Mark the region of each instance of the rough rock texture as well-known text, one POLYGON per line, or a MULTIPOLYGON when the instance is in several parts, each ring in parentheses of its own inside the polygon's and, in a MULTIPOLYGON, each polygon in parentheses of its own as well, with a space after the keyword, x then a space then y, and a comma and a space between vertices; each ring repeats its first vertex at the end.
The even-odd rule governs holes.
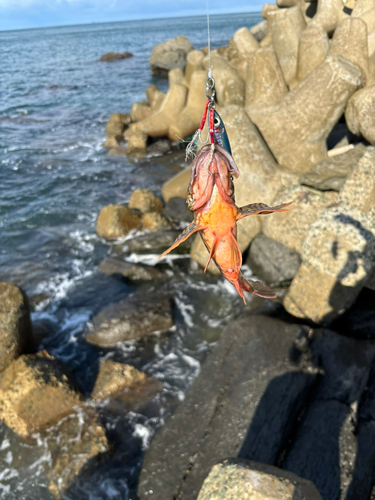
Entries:
POLYGON ((149 62, 152 74, 155 76, 168 77, 168 71, 174 68, 179 68, 184 69, 186 65, 186 58, 188 53, 195 48, 185 36, 180 35, 166 42, 164 42, 155 46, 152 52, 149 62))
POLYGON ((189 166, 184 169, 162 185, 162 193, 163 199, 167 202, 174 197, 178 197, 186 199, 187 193, 187 189, 190 181, 191 171, 191 167, 189 166))
POLYGON ((309 318, 318 323, 327 324, 345 311, 353 304, 359 293, 369 280, 375 266, 375 173, 375 148, 369 148, 358 163, 353 169, 340 192, 337 206, 328 207, 312 225, 302 246, 302 263, 284 301, 285 308, 296 316, 309 318))
POLYGON ((110 359, 100 361, 97 376, 94 387, 91 393, 91 398, 94 400, 107 399, 130 387, 146 380, 146 374, 138 370, 132 366, 116 362, 110 359))
POLYGON ((235 459, 230 459, 214 466, 205 480, 198 496, 197 500, 214 500, 218 499, 229 500, 249 499, 254 500, 304 500, 323 500, 313 483, 297 476, 275 467, 255 462, 235 459))
POLYGON ((319 25, 311 24, 302 33, 299 40, 298 63, 297 76, 297 80, 300 81, 308 75, 323 62, 329 50, 329 40, 326 31, 319 25))
MULTIPOLYGON (((244 109, 237 106, 230 106, 221 111, 221 116, 225 124, 227 133, 230 141, 233 157, 240 170, 240 177, 234 181, 236 205, 240 207, 255 202, 271 203, 280 187, 293 181, 294 173, 278 166, 260 134, 247 115, 244 109)), ((241 250, 245 250, 254 236, 260 231, 261 223, 267 216, 249 216, 238 222, 238 239, 241 250)))
POLYGON ((60 362, 51 356, 39 353, 35 355, 23 355, 6 368, 1 375, 0 382, 0 419, 21 436, 25 436, 33 430, 53 424, 71 411, 74 406, 82 402, 83 398, 67 368, 60 362))
POLYGON ((298 253, 286 247, 280 243, 262 234, 258 234, 251 243, 249 254, 246 263, 251 269, 261 280, 273 285, 288 284, 294 277, 298 270, 301 260, 298 253))
MULTIPOLYGON (((211 63, 215 68, 215 81, 216 99, 219 106, 223 106, 236 105, 243 106, 245 98, 245 84, 242 78, 241 78, 237 69, 230 64, 222 57, 216 53, 211 53, 211 63)), ((206 72, 208 68, 208 58, 204 61, 206 72)))
POLYGON ((339 191, 345 182, 346 178, 365 152, 365 146, 359 143, 356 147, 345 153, 328 158, 315 165, 308 171, 303 174, 300 178, 300 183, 320 190, 330 190, 339 191))
POLYGON ((0 371, 6 368, 16 358, 25 351, 32 341, 32 329, 30 317, 30 311, 28 299, 22 290, 18 287, 10 283, 0 282, 0 371))
POLYGON ((246 95, 245 108, 250 117, 252 108, 268 106, 276 103, 280 101, 288 91, 280 66, 275 53, 271 46, 266 48, 262 48, 251 54, 248 65, 246 83, 246 95))
POLYGON ((204 55, 202 51, 198 50, 193 50, 187 54, 187 62, 185 70, 185 80, 186 84, 190 86, 192 76, 195 71, 199 71, 203 70, 203 63, 204 55))
POLYGON ((326 139, 343 112, 348 99, 361 84, 361 73, 358 67, 340 56, 328 56, 324 62, 305 78, 276 105, 252 112, 252 120, 258 127, 278 162, 290 168, 303 172, 326 157, 326 139))
POLYGON ((61 498, 65 490, 70 487, 76 477, 85 471, 85 466, 92 466, 94 461, 99 460, 101 455, 109 450, 105 429, 99 422, 91 409, 85 408, 71 414, 60 421, 57 426, 49 430, 47 437, 48 443, 48 449, 51 455, 51 467, 47 471, 47 476, 50 482, 49 489, 56 498, 61 498))
POLYGON ((300 331, 300 327, 261 316, 252 315, 247 312, 224 329, 218 343, 202 367, 200 374, 189 389, 184 400, 164 427, 159 430, 145 456, 139 482, 139 495, 141 500, 148 498, 148 491, 153 490, 154 500, 171 500, 177 497, 182 500, 195 500, 203 482, 212 466, 227 457, 234 456, 273 464, 284 448, 297 424, 297 420, 316 377, 313 371, 309 373, 288 360, 294 348, 297 360, 299 351, 294 342, 300 331))
POLYGON ((129 52, 120 53, 112 52, 108 52, 100 57, 99 61, 102 62, 111 62, 119 60, 126 59, 133 57, 133 56, 134 55, 129 52))
POLYGON ((142 101, 140 102, 135 102, 132 107, 130 113, 130 115, 132 122, 137 122, 146 118, 152 114, 152 109, 149 103, 147 102, 142 101))
POLYGON ((108 205, 110 206, 103 207, 100 212, 97 220, 96 231, 99 237, 111 239, 121 238, 127 235, 130 230, 140 226, 141 218, 138 213, 123 205, 108 205))
POLYGON ((316 15, 314 17, 311 24, 316 24, 322 26, 325 31, 329 34, 333 32, 340 22, 342 20, 349 15, 344 12, 344 3, 340 0, 320 0, 318 3, 316 15))
POLYGON ((261 42, 265 37, 267 33, 267 22, 268 21, 264 20, 251 27, 249 31, 254 37, 258 42, 261 42))
POLYGON ((329 55, 340 55, 344 57, 360 68, 364 77, 368 76, 368 58, 367 27, 365 22, 359 18, 350 18, 352 17, 342 20, 336 29, 330 45, 329 55))
MULTIPOLYGON (((136 129, 152 137, 164 137, 169 135, 169 127, 177 120, 186 104, 186 100, 188 88, 180 83, 171 82, 169 89, 158 111, 149 117, 136 123, 136 129)), ((175 140, 176 138, 172 136, 171 140, 175 140)), ((182 78, 184 74, 181 72, 182 78)))
POLYGON ((297 184, 293 184, 288 187, 280 189, 272 203, 276 205, 289 201, 293 201, 288 212, 271 214, 270 216, 266 216, 263 225, 263 233, 267 236, 279 242, 298 253, 301 253, 302 244, 307 235, 312 223, 319 217, 326 207, 336 203, 338 195, 334 192, 323 192, 297 184))
POLYGON ((155 85, 152 85, 146 89, 146 94, 148 102, 152 109, 152 110, 156 111, 159 110, 165 98, 165 94, 155 85))
POLYGON ((206 71, 196 71, 191 75, 189 92, 186 105, 182 112, 170 126, 169 131, 169 138, 172 140, 177 141, 193 134, 198 128, 202 119, 203 111, 207 100, 205 90, 205 84, 207 76, 206 71))
POLYGON ((138 128, 136 124, 131 124, 125 132, 123 137, 127 140, 126 149, 126 154, 142 155, 146 153, 147 147, 147 140, 148 138, 146 133, 138 128))
POLYGON ((373 111, 375 108, 375 85, 371 85, 360 90, 353 94, 353 95, 350 99, 346 108, 345 115, 346 122, 350 131, 355 134, 362 134, 365 139, 373 145, 375 145, 375 130, 374 123, 372 119, 373 111))
POLYGON ((171 228, 171 224, 167 218, 161 213, 150 212, 143 214, 142 220, 142 229, 146 230, 157 231, 163 230, 171 228))
POLYGON ((125 128, 129 126, 131 122, 131 118, 129 114, 113 113, 109 118, 108 122, 105 129, 107 134, 108 138, 104 145, 106 147, 116 147, 123 139, 123 133, 125 128))
POLYGON ((228 55, 228 59, 233 66, 237 68, 239 74, 245 81, 249 56, 259 48, 259 44, 255 38, 246 27, 242 27, 234 33, 233 38, 229 40, 227 53, 228 55))
POLYGON ((297 73, 298 52, 299 40, 300 36, 306 26, 301 10, 297 6, 286 9, 280 9, 272 25, 272 43, 278 59, 286 84, 289 85, 295 80, 297 73))
POLYGON ((118 257, 108 257, 100 263, 98 267, 103 272, 108 275, 120 274, 125 277, 133 281, 149 281, 161 278, 164 274, 152 267, 127 262, 122 259, 118 257))
POLYGON ((129 201, 129 205, 128 205, 130 209, 138 209, 141 213, 151 212, 155 212, 159 213, 163 211, 163 203, 161 199, 157 196, 149 189, 137 189, 132 192, 129 201))
POLYGON ((140 291, 117 303, 107 306, 97 315, 93 319, 89 325, 86 340, 95 345, 103 347, 112 346, 118 342, 122 342, 140 338, 155 332, 167 330, 173 326, 173 321, 171 301, 169 297, 159 293, 152 293, 152 288, 149 294, 140 291))

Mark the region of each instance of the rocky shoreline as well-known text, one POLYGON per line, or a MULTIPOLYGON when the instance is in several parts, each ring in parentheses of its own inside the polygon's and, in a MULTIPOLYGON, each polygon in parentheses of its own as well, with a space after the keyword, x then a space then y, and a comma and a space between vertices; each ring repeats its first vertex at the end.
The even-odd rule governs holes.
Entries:
MULTIPOLYGON (((239 225, 239 243, 246 263, 258 278, 277 288, 278 300, 252 299, 248 308, 238 308, 174 413, 157 432, 145 454, 138 482, 138 499, 182 500, 235 499, 367 500, 374 495, 375 288, 375 127, 371 121, 375 91, 375 4, 373 0, 320 0, 313 2, 278 0, 277 4, 266 4, 262 11, 263 23, 237 31, 227 45, 211 52, 217 95, 217 108, 225 124, 241 176, 234 186, 238 206, 258 201, 273 205, 295 200, 289 212, 243 219, 239 225)), ((120 420, 126 412, 143 411, 163 389, 163 383, 132 366, 103 356, 95 368, 95 379, 89 392, 83 389, 64 363, 40 348, 43 333, 31 324, 29 302, 24 292, 14 284, 0 282, 0 419, 25 441, 37 431, 45 437, 50 458, 46 481, 53 496, 61 499, 98 468, 105 468, 116 452, 105 412, 113 413, 120 420), (105 400, 105 410, 94 405, 105 400)), ((104 351, 115 344, 152 339, 152 349, 156 349, 162 337, 176 335, 177 300, 169 283, 173 274, 167 264, 156 263, 157 256, 170 245, 192 218, 184 203, 190 173, 188 166, 162 186, 162 199, 148 189, 135 189, 126 205, 105 205, 97 216, 96 235, 113 245, 111 254, 98 265, 105 276, 120 276, 135 288, 127 298, 106 305, 86 324, 85 341, 104 351), (148 262, 137 258, 147 253, 148 262)), ((207 49, 196 50, 188 39, 181 36, 155 47, 150 59, 151 74, 169 79, 169 91, 165 94, 154 85, 146 90, 147 101, 135 103, 129 113, 114 113, 106 127, 108 154, 134 157, 165 155, 180 148, 178 138, 187 139, 199 125, 206 98, 207 49)), ((205 265, 207 254, 199 237, 180 246, 172 258, 183 261, 179 271, 185 279, 205 265)), ((115 55, 114 60, 130 56, 126 53, 115 55)), ((208 271, 218 273, 212 262, 208 271)))

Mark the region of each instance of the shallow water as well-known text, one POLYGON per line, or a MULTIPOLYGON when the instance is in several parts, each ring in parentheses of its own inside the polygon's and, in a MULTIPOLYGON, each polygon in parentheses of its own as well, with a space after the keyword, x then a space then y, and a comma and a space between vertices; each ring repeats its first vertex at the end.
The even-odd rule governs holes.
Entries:
MULTIPOLYGON (((2 71, 0 75, 0 271, 2 280, 13 282, 23 287, 31 299, 34 322, 48 324, 49 334, 41 346, 67 364, 74 372, 83 390, 88 394, 95 374, 95 361, 104 356, 132 364, 163 382, 164 389, 144 410, 137 412, 118 411, 115 416, 105 408, 106 402, 95 406, 103 418, 109 439, 116 449, 87 481, 83 479, 65 498, 75 499, 126 499, 133 496, 142 455, 154 432, 171 412, 199 371, 201 362, 219 335, 223 325, 242 309, 241 301, 223 280, 189 271, 188 259, 169 259, 171 280, 168 286, 176 298, 176 328, 167 335, 156 336, 149 340, 124 344, 103 352, 85 342, 83 334, 87 321, 104 306, 127 296, 136 288, 122 280, 105 276, 97 268, 98 263, 112 251, 112 246, 99 239, 95 233, 95 221, 101 206, 126 202, 135 187, 149 187, 159 194, 162 183, 180 170, 183 160, 180 153, 133 162, 125 157, 108 157, 102 146, 106 121, 112 112, 128 112, 133 102, 145 99, 145 88, 155 83, 164 91, 168 82, 151 77, 147 61, 154 45, 179 34, 186 35, 197 49, 206 45, 206 21, 204 17, 100 24, 0 33, 2 52, 2 71), (133 58, 113 63, 99 63, 98 59, 105 51, 133 52, 133 58)), ((36 434, 27 440, 21 440, 3 424, 0 428, 0 499, 51 499, 46 475, 51 465, 48 436, 36 434)), ((211 16, 212 47, 224 45, 238 28, 244 25, 249 27, 261 19, 257 14, 238 14, 226 16, 211 16)))

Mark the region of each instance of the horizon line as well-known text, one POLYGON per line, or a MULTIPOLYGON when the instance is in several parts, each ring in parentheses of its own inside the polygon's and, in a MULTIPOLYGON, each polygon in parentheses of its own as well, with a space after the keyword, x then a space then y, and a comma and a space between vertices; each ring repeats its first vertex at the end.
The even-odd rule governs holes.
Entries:
MULTIPOLYGON (((206 14, 191 14, 193 15, 172 16, 154 17, 131 19, 120 20, 112 21, 96 21, 85 23, 79 23, 59 25, 54 25, 39 27, 11 29, 0 30, 0 33, 5 33, 21 31, 38 30, 54 28, 60 28, 78 26, 88 26, 102 24, 130 22, 145 21, 161 20, 168 19, 179 19, 193 17, 206 17, 206 14)), ((240 14, 259 14, 260 16, 261 11, 254 11, 241 10, 233 12, 224 12, 210 13, 210 16, 218 16, 240 14)))

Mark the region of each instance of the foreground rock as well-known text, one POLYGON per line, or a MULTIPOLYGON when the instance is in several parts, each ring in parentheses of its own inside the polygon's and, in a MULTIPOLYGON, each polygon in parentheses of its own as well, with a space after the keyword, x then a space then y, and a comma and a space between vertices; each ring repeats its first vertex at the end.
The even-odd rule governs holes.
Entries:
POLYGON ((327 324, 344 312, 352 305, 362 289, 371 278, 375 265, 375 161, 375 148, 369 148, 358 163, 353 169, 340 192, 338 205, 327 208, 312 225, 302 246, 302 263, 284 302, 286 309, 295 316, 309 318, 318 323, 327 324))
POLYGON ((153 333, 170 329, 174 324, 173 320, 171 300, 165 295, 153 293, 149 291, 149 293, 139 292, 119 302, 106 307, 99 314, 93 318, 92 322, 88 327, 88 334, 86 334, 86 340, 95 345, 102 347, 114 346, 118 342, 123 342, 140 338, 153 333))
POLYGON ((249 254, 246 263, 256 275, 263 281, 271 285, 285 285, 289 284, 297 273, 301 260, 298 253, 286 247, 280 243, 262 234, 258 234, 251 243, 249 254))
POLYGON ((10 283, 0 282, 0 371, 4 369, 30 346, 32 339, 32 331, 28 299, 22 290, 18 287, 10 283))
POLYGON ((161 199, 157 196, 149 189, 137 189, 132 192, 129 202, 129 208, 133 209, 137 209, 144 213, 151 212, 155 212, 160 213, 163 209, 163 203, 161 199))
POLYGON ((97 220, 96 231, 99 237, 110 239, 115 239, 123 237, 127 235, 131 229, 134 229, 140 226, 141 222, 141 217, 137 212, 123 205, 108 205, 110 206, 103 207, 100 212, 97 220))
POLYGON ((289 355, 294 342, 300 331, 300 327, 261 316, 253 316, 247 312, 223 330, 219 343, 204 364, 199 376, 188 391, 184 401, 178 408, 165 427, 159 430, 145 456, 139 482, 139 495, 142 500, 148 498, 148 491, 153 490, 154 500, 171 500, 177 496, 182 500, 195 500, 204 480, 213 465, 229 456, 236 456, 269 463, 274 463, 286 445, 297 424, 299 415, 306 402, 311 387, 315 380, 315 374, 289 361, 289 355))
POLYGON ((313 483, 307 480, 303 479, 292 473, 264 464, 250 461, 234 459, 230 459, 214 466, 205 480, 198 496, 197 500, 212 500, 216 499, 231 500, 235 500, 249 498, 256 500, 303 500, 323 500, 313 483))
POLYGON ((149 62, 152 75, 156 76, 167 77, 168 75, 168 71, 174 68, 179 68, 184 69, 186 65, 186 58, 188 53, 195 48, 186 37, 181 35, 161 44, 155 46, 152 52, 149 62))
POLYGON ((99 61, 102 62, 112 62, 118 60, 127 59, 133 57, 133 53, 132 55, 131 53, 127 51, 123 53, 109 52, 100 57, 99 61))
POLYGON ((365 152, 365 146, 359 143, 356 147, 342 154, 328 158, 317 164, 301 176, 299 182, 306 185, 323 191, 326 190, 330 190, 339 191, 345 182, 346 178, 365 152))
POLYGON ((91 394, 91 398, 95 400, 106 399, 115 395, 127 388, 140 382, 145 381, 147 377, 145 373, 141 372, 132 366, 116 362, 110 359, 99 362, 98 373, 94 387, 91 394))
POLYGON ((306 171, 326 157, 327 150, 325 140, 344 111, 347 102, 351 96, 360 86, 362 73, 358 67, 341 56, 330 56, 306 77, 277 104, 260 110, 253 110, 250 116, 259 129, 278 162, 292 169, 302 172, 306 171))
POLYGON ((25 436, 32 431, 55 423, 71 411, 73 407, 83 401, 83 397, 80 393, 70 373, 62 363, 51 356, 40 353, 34 355, 23 355, 6 368, 2 374, 0 381, 0 419, 21 436, 25 436))
POLYGON ((51 455, 51 466, 47 471, 47 476, 50 482, 49 489, 56 498, 61 498, 67 488, 71 486, 77 476, 83 473, 87 466, 92 467, 94 463, 99 460, 102 454, 109 451, 109 445, 106 436, 105 428, 100 423, 92 410, 87 407, 71 414, 65 418, 56 426, 48 431, 47 437, 48 449, 51 455))

